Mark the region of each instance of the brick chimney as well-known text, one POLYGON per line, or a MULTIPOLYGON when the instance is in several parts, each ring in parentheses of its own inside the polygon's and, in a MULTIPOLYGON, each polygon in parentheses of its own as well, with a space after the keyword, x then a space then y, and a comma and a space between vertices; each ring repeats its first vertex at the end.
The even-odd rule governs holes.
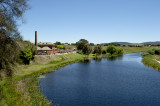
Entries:
POLYGON ((35 31, 35 46, 39 46, 37 44, 37 31, 35 31))

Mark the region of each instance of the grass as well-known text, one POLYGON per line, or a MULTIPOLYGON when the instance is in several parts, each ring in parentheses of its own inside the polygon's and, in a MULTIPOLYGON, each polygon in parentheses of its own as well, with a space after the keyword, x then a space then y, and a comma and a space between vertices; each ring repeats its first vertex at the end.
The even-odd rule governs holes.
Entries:
POLYGON ((157 48, 159 47, 119 47, 122 48, 125 54, 132 53, 145 52, 151 49, 157 48))
POLYGON ((1 100, 0 105, 3 106, 34 106, 38 105, 40 106, 49 105, 50 103, 40 92, 38 89, 38 80, 36 76, 33 76, 19 80, 15 80, 10 78, 7 78, 0 83, 1 84, 1 88, 0 89, 1 89, 0 102, 1 100))
POLYGON ((142 61, 145 65, 153 68, 160 71, 160 63, 157 61, 160 61, 160 55, 148 55, 142 58, 144 59, 142 61))
POLYGON ((77 54, 69 54, 65 55, 57 55, 56 58, 49 62, 44 64, 37 64, 36 62, 30 65, 25 65, 17 66, 15 69, 17 70, 12 78, 3 78, 0 82, 0 106, 13 106, 11 105, 18 106, 47 106, 51 104, 40 92, 39 89, 39 81, 38 77, 42 74, 44 74, 50 72, 51 72, 68 64, 69 64, 83 60, 83 55, 77 54))

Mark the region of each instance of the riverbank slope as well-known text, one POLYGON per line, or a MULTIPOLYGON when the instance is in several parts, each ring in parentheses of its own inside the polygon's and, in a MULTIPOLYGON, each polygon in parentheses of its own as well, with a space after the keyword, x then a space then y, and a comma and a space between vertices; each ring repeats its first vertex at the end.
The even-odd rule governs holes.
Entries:
POLYGON ((147 66, 155 69, 160 71, 160 55, 146 55, 148 56, 144 56, 142 60, 143 63, 147 66))
POLYGON ((0 80, 0 105, 2 106, 6 105, 22 106, 34 106, 36 105, 41 106, 50 105, 50 103, 40 92, 38 88, 39 87, 38 84, 39 82, 38 77, 42 74, 44 74, 53 71, 66 65, 69 64, 83 60, 84 56, 79 54, 67 54, 65 55, 57 55, 41 57, 36 57, 35 61, 32 64, 28 65, 20 65, 15 67, 16 72, 15 72, 13 77, 11 78, 3 78, 1 82, 0 80))

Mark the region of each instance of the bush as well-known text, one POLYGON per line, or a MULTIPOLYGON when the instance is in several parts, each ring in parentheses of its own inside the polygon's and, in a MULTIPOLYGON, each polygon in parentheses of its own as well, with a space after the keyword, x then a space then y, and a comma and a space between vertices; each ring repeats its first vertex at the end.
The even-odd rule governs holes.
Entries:
POLYGON ((109 46, 107 49, 107 53, 110 53, 112 55, 123 55, 123 49, 117 48, 113 46, 109 46))
POLYGON ((149 53, 147 52, 144 52, 141 54, 143 57, 149 55, 149 53))
POLYGON ((33 58, 32 53, 30 48, 27 48, 26 51, 21 51, 20 56, 21 61, 22 60, 24 64, 29 64, 31 59, 33 58))
POLYGON ((93 54, 100 55, 102 50, 101 51, 101 46, 99 45, 97 46, 95 46, 94 49, 93 54))
POLYGON ((5 31, 4 34, 0 31, 0 73, 5 70, 5 75, 12 76, 12 71, 10 71, 14 69, 10 66, 15 63, 16 57, 18 56, 17 54, 19 53, 19 49, 18 46, 15 41, 10 38, 9 38, 5 36, 5 31))
POLYGON ((102 54, 106 54, 107 53, 106 50, 102 50, 102 54))
POLYGON ((117 51, 115 47, 111 45, 111 47, 110 45, 107 49, 107 53, 110 53, 112 55, 116 53, 117 51))
POLYGON ((19 52, 17 53, 18 55, 16 59, 16 62, 20 64, 27 64, 30 62, 26 62, 26 61, 23 56, 24 54, 25 56, 25 52, 27 51, 28 48, 32 54, 32 58, 29 60, 33 60, 35 55, 36 55, 37 51, 37 47, 35 45, 28 41, 16 41, 16 42, 19 46, 19 52))
POLYGON ((158 48, 156 51, 155 49, 155 54, 160 55, 160 50, 158 48))
POLYGON ((76 52, 79 54, 83 54, 83 52, 81 51, 76 52))
POLYGON ((160 55, 160 49, 150 49, 152 50, 148 50, 148 51, 141 54, 142 56, 153 55, 160 55))
POLYGON ((87 44, 85 44, 82 49, 83 54, 88 55, 92 52, 92 48, 87 44))
POLYGON ((160 49, 150 49, 152 50, 148 50, 147 52, 142 53, 142 56, 145 56, 150 54, 151 55, 160 55, 160 49))
POLYGON ((123 54, 123 50, 121 49, 117 49, 117 51, 118 55, 122 55, 123 54))
POLYGON ((153 49, 151 50, 149 50, 148 53, 152 55, 156 54, 155 53, 155 50, 153 49))
POLYGON ((59 49, 64 49, 66 48, 62 45, 57 45, 56 47, 59 49))

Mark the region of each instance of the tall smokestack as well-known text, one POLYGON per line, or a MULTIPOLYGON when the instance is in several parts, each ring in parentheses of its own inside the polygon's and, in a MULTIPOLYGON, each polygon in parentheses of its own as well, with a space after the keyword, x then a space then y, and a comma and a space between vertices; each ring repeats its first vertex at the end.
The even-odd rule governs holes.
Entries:
POLYGON ((35 46, 37 46, 37 31, 35 31, 35 46))

